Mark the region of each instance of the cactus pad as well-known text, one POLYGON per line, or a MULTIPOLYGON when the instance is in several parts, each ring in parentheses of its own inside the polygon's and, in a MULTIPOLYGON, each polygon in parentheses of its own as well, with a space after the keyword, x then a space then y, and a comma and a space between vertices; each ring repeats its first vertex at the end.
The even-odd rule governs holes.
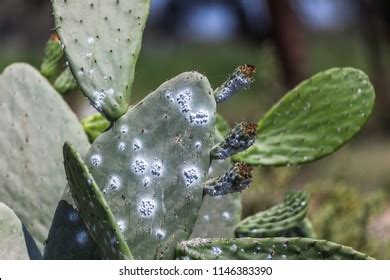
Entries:
POLYGON ((329 241, 304 238, 282 238, 266 238, 262 239, 258 238, 219 239, 203 239, 199 238, 180 243, 177 248, 177 257, 181 259, 212 260, 220 259, 221 260, 326 260, 330 259, 337 260, 362 260, 373 259, 362 253, 356 251, 349 247, 343 246, 329 241))
POLYGON ((97 186, 93 178, 81 157, 72 145, 65 143, 64 148, 64 158, 65 168, 71 192, 84 222, 87 226, 91 235, 92 235, 102 254, 107 259, 133 259, 130 251, 120 231, 119 226, 105 200, 103 195, 97 186))
POLYGON ((236 236, 241 237, 266 237, 287 236, 284 234, 288 234, 288 231, 299 225, 305 217, 308 210, 308 204, 309 196, 307 192, 290 191, 287 194, 283 202, 267 210, 258 213, 245 219, 238 224, 236 230, 236 236))
POLYGON ((121 226, 123 234, 136 259, 173 258, 176 242, 189 238, 201 204, 204 183, 210 163, 210 150, 214 143, 214 133, 216 104, 207 78, 195 72, 189 72, 182 74, 160 86, 156 91, 150 94, 114 123, 111 129, 104 133, 95 140, 88 152, 83 158, 101 190, 102 190, 111 209, 121 226))
POLYGON ((57 205, 66 184, 65 175, 62 164, 63 160, 61 153, 63 143, 68 140, 76 144, 81 151, 85 151, 89 145, 88 140, 76 117, 61 97, 41 75, 38 71, 26 64, 15 64, 5 69, 0 78, 0 107, 2 114, 0 121, 0 154, 0 201, 8 204, 15 212, 37 241, 41 247, 46 238, 57 205))
POLYGON ((29 252, 25 238, 25 231, 21 222, 14 212, 5 204, 0 202, 0 231, 1 235, 0 242, 0 260, 25 260, 30 259, 29 252))
POLYGON ((103 113, 109 120, 115 120, 126 112, 129 105, 131 87, 133 82, 135 65, 140 51, 142 36, 149 10, 150 0, 120 1, 115 0, 105 1, 94 0, 86 1, 74 1, 54 0, 53 5, 56 27, 62 43, 71 69, 81 88, 96 109, 103 113))
POLYGON ((244 152, 235 156, 234 159, 252 164, 269 165, 293 165, 316 160, 333 152, 353 137, 366 122, 370 114, 374 103, 374 90, 367 76, 361 71, 350 68, 334 68, 318 74, 299 85, 291 91, 260 120, 256 143, 250 148, 244 152))

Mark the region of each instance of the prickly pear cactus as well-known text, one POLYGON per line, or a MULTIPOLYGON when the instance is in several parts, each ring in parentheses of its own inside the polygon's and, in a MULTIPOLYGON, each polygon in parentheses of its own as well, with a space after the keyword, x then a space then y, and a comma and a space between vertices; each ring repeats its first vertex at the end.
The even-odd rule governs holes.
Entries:
POLYGON ((362 253, 356 251, 349 247, 344 246, 324 240, 319 240, 304 238, 282 238, 249 238, 227 239, 205 239, 199 238, 180 243, 177 248, 177 257, 181 259, 208 260, 305 260, 367 260, 372 258, 362 253))
POLYGON ((245 219, 238 224, 235 231, 237 237, 280 237, 282 236, 289 237, 289 232, 299 225, 304 219, 308 210, 308 205, 309 195, 305 192, 291 191, 287 193, 283 202, 271 208, 256 214, 245 219))
POLYGON ((27 230, 24 227, 19 219, 13 211, 6 205, 0 201, 0 230, 1 234, 0 243, 0 260, 25 260, 30 259, 31 254, 33 253, 32 250, 38 250, 34 242, 28 234, 27 230))
POLYGON ((150 0, 126 1, 101 1, 97 0, 83 1, 75 1, 53 0, 53 5, 56 27, 72 71, 80 87, 96 109, 103 113, 110 120, 115 120, 126 112, 129 105, 131 87, 133 82, 135 66, 140 50, 143 31, 149 11, 150 0))
POLYGON ((111 130, 101 135, 93 144, 84 158, 98 185, 104 193, 113 213, 121 225, 123 233, 136 259, 173 258, 175 246, 178 241, 187 239, 191 233, 203 196, 202 184, 205 180, 210 163, 210 150, 213 144, 216 105, 209 83, 205 77, 194 72, 182 74, 160 86, 157 90, 148 96, 115 123, 111 130))
MULTIPOLYGON (((234 229, 241 219, 241 211, 242 207, 241 202, 241 196, 239 192, 221 197, 205 196, 203 199, 201 208, 199 211, 198 217, 192 233, 191 238, 202 237, 206 238, 217 237, 226 237, 224 238, 234 237, 234 229)), ((99 113, 97 113, 82 119, 82 124, 91 142, 92 142, 109 127, 110 123, 99 113)), ((214 160, 209 169, 209 179, 222 175, 231 168, 231 164, 230 160, 214 160)), ((221 115, 217 114, 216 123, 216 138, 215 145, 224 140, 223 137, 229 135, 230 128, 229 124, 225 121, 221 115)))
POLYGON ((72 145, 65 143, 64 148, 64 156, 65 168, 71 192, 85 224, 87 225, 89 232, 94 238, 103 256, 107 259, 134 259, 120 231, 119 226, 108 205, 103 195, 97 186, 93 178, 85 164, 76 150, 72 145))
POLYGON ((259 128, 255 145, 244 152, 235 156, 234 159, 257 165, 294 165, 316 160, 333 152, 353 137, 366 122, 371 112, 374 102, 374 90, 367 76, 361 71, 350 68, 334 68, 318 74, 299 85, 283 97, 281 101, 270 110, 258 124, 259 128))
POLYGON ((39 72, 26 64, 14 64, 5 69, 0 78, 0 106, 2 114, 0 121, 0 152, 2 156, 0 160, 0 201, 8 204, 15 212, 30 231, 41 247, 47 236, 56 207, 66 184, 65 175, 62 164, 61 148, 64 141, 72 141, 80 151, 85 151, 89 145, 88 140, 76 117, 59 95, 39 72))

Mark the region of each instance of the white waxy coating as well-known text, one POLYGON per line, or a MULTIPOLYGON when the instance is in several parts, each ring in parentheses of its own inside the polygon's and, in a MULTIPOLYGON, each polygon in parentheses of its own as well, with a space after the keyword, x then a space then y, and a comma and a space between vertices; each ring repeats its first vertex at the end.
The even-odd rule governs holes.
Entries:
POLYGON ((156 204, 154 200, 148 199, 145 199, 141 200, 138 206, 138 210, 141 216, 144 217, 150 217, 154 214, 156 206, 156 204))
POLYGON ((190 168, 188 168, 183 171, 183 175, 185 180, 186 186, 189 186, 199 179, 199 173, 197 169, 198 168, 192 167, 190 168))
POLYGON ((101 163, 102 159, 100 155, 96 154, 92 156, 91 156, 90 160, 93 166, 99 166, 101 163))

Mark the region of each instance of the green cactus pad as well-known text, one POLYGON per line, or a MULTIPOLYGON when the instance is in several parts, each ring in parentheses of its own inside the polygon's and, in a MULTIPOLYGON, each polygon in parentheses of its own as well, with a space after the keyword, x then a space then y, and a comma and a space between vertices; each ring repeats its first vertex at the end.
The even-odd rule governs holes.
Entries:
POLYGON ((95 113, 95 114, 89 116, 85 118, 81 121, 81 123, 91 143, 101 134, 110 127, 110 123, 103 115, 99 113, 95 113))
POLYGON ((362 253, 356 251, 349 247, 343 246, 329 241, 295 237, 296 238, 286 238, 280 237, 278 238, 249 238, 227 239, 205 239, 199 238, 180 243, 177 248, 177 257, 181 259, 210 260, 302 260, 367 260, 372 258, 362 253))
POLYGON ((87 226, 96 243, 100 249, 104 258, 113 260, 118 259, 133 259, 132 255, 120 231, 118 224, 113 215, 102 193, 97 186, 92 176, 89 172, 87 167, 76 150, 72 145, 65 143, 64 148, 64 159, 65 169, 69 183, 70 190, 84 222, 87 226))
POLYGON ((203 194, 203 186, 210 163, 210 150, 214 143, 214 133, 216 104, 207 78, 195 72, 186 72, 161 85, 155 92, 150 94, 114 123, 111 129, 100 136, 95 140, 88 152, 83 158, 97 183, 103 192, 114 215, 123 228, 122 232, 136 259, 171 259, 174 255, 176 243, 187 239, 191 233, 200 207, 203 194))
POLYGON ((53 84, 53 86, 60 94, 64 95, 78 88, 78 86, 77 82, 73 76, 72 72, 70 70, 68 66, 56 79, 53 84))
POLYGON ((256 165, 293 165, 316 160, 330 154, 340 147, 354 136, 366 122, 371 113, 374 102, 374 90, 367 76, 361 71, 350 68, 334 68, 318 74, 299 85, 291 91, 260 120, 256 143, 249 149, 235 156, 234 159, 256 165))
POLYGON ((63 169, 62 146, 65 141, 73 141, 81 151, 85 151, 89 145, 88 140, 77 118, 60 96, 37 70, 26 64, 15 64, 5 69, 0 78, 0 107, 1 111, 0 126, 0 181, 0 201, 8 204, 15 212, 37 241, 40 248, 46 239, 55 210, 66 184, 65 173, 63 169))
POLYGON ((56 27, 65 51, 71 69, 81 88, 92 104, 110 120, 115 120, 126 112, 129 105, 131 87, 133 82, 135 65, 140 51, 142 36, 149 10, 150 0, 118 1, 114 0, 106 1, 93 0, 87 1, 74 1, 54 0, 53 5, 56 27))
POLYGON ((63 62, 64 52, 61 46, 61 43, 56 33, 54 33, 51 37, 46 44, 44 57, 40 69, 42 75, 48 79, 50 79, 55 76, 58 75, 63 67, 63 62))
POLYGON ((25 237, 23 226, 21 222, 14 212, 6 205, 0 201, 0 260, 26 260, 30 259, 25 237))
POLYGON ((287 193, 283 202, 271 208, 246 218, 238 224, 235 232, 237 237, 255 237, 260 238, 267 237, 288 236, 288 232, 300 224, 304 219, 308 210, 308 204, 309 196, 307 192, 291 191, 287 193))

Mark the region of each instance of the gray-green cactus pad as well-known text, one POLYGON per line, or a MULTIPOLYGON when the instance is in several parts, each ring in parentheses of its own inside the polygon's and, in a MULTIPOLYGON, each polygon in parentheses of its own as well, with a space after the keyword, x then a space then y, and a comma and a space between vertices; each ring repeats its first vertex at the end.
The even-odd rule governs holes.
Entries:
POLYGON ((84 222, 87 226, 91 235, 92 235, 102 254, 107 259, 133 259, 132 255, 119 229, 118 224, 106 202, 103 195, 97 186, 92 176, 89 172, 87 167, 76 150, 72 145, 65 143, 64 148, 64 159, 65 169, 69 183, 70 190, 84 222))
POLYGON ((219 239, 205 239, 199 238, 180 243, 177 248, 177 257, 181 259, 210 260, 304 260, 366 260, 372 258, 349 247, 343 246, 329 241, 295 237, 296 238, 281 238, 266 238, 262 239, 258 238, 219 239))
POLYGON ((86 150, 89 145, 88 140, 76 117, 61 97, 41 75, 38 71, 26 64, 15 64, 5 69, 0 78, 0 107, 2 115, 0 119, 0 154, 0 201, 6 203, 12 208, 40 245, 45 241, 57 205, 66 184, 65 173, 63 169, 62 146, 65 141, 71 141, 82 151, 86 150))
POLYGON ((97 138, 83 158, 101 190, 105 193, 106 200, 119 223, 131 251, 136 259, 173 258, 177 241, 186 240, 191 233, 199 211, 203 194, 203 188, 210 162, 209 152, 214 143, 214 132, 216 109, 216 104, 207 78, 195 72, 186 72, 161 85, 155 92, 150 94, 114 123, 111 129, 97 138))
POLYGON ((30 259, 28 250, 24 234, 23 226, 21 222, 14 212, 6 205, 0 201, 0 231, 1 235, 0 242, 0 260, 25 260, 30 259))
POLYGON ((131 87, 134 79, 134 71, 141 45, 142 36, 149 10, 150 0, 118 1, 114 0, 101 1, 97 0, 83 1, 67 0, 54 0, 53 5, 56 27, 62 43, 65 48, 66 56, 72 71, 79 85, 92 104, 108 118, 113 121, 125 113, 129 105, 131 87))
POLYGON ((367 76, 361 71, 350 68, 334 68, 318 74, 299 85, 291 91, 260 120, 256 143, 246 151, 234 157, 234 159, 252 164, 269 165, 293 165, 316 160, 333 152, 353 137, 366 122, 371 112, 374 102, 374 90, 367 76))
POLYGON ((309 196, 307 192, 289 191, 285 197, 284 201, 277 205, 271 208, 246 218, 238 224, 235 232, 237 237, 265 237, 288 236, 288 231, 299 225, 305 217, 308 210, 308 204, 309 196))

